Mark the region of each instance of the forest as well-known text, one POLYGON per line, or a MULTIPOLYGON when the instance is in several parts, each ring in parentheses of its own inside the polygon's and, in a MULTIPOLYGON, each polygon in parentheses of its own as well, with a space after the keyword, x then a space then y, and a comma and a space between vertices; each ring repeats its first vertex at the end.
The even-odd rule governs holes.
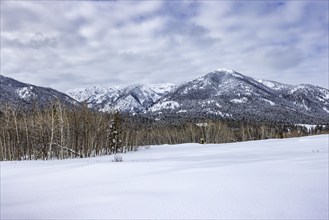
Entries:
POLYGON ((75 107, 66 107, 59 102, 54 102, 47 108, 34 107, 29 109, 21 109, 5 106, 0 113, 0 160, 41 160, 90 157, 137 151, 139 146, 144 146, 166 144, 199 143, 201 138, 207 143, 223 143, 274 138, 286 138, 325 133, 329 133, 329 125, 318 125, 308 130, 306 127, 298 125, 260 121, 255 122, 246 120, 199 118, 172 119, 170 115, 159 120, 140 114, 122 114, 118 112, 107 113, 90 110, 86 105, 75 107))

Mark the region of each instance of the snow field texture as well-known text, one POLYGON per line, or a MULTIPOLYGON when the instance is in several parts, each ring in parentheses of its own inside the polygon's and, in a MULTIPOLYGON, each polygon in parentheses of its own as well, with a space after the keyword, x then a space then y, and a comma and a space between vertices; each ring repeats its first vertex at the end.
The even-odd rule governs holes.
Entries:
POLYGON ((109 156, 79 159, 38 161, 1 162, 1 219, 130 219, 320 219, 328 219, 328 151, 329 135, 321 135, 298 138, 280 139, 223 144, 189 144, 150 146, 150 148, 122 155, 124 162, 112 162, 114 156, 109 156))

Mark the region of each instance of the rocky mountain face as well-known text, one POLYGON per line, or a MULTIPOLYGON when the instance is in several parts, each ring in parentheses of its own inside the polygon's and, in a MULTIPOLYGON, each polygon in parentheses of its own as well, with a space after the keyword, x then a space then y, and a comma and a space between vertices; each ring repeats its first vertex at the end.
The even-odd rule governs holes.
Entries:
POLYGON ((24 109, 29 108, 34 106, 42 108, 47 107, 52 103, 58 100, 65 105, 70 106, 81 105, 76 100, 65 94, 50 88, 46 88, 24 83, 18 81, 11 78, 0 75, 0 110, 4 108, 5 104, 18 109, 24 109))
POLYGON ((176 113, 176 114, 212 117, 223 117, 235 119, 254 120, 261 120, 287 122, 312 123, 329 123, 329 90, 311 85, 302 85, 294 86, 266 80, 257 80, 243 75, 231 70, 220 69, 199 78, 183 84, 179 86, 173 91, 166 95, 149 109, 154 114, 158 114, 160 118, 162 114, 176 113))
POLYGON ((321 124, 329 123, 329 90, 316 86, 304 84, 294 86, 272 81, 248 77, 232 70, 219 69, 194 80, 189 81, 177 86, 172 84, 142 85, 135 85, 120 89, 116 88, 95 86, 87 89, 77 89, 69 91, 68 96, 49 88, 44 88, 22 83, 4 76, 0 76, 0 103, 10 103, 16 106, 30 105, 36 103, 41 106, 58 99, 63 102, 71 105, 83 102, 87 104, 89 108, 105 112, 111 112, 116 110, 127 113, 138 113, 157 120, 164 120, 169 116, 173 118, 224 118, 242 120, 296 123, 321 124))
POLYGON ((182 84, 177 86, 170 84, 148 86, 142 85, 131 86, 123 89, 92 87, 94 88, 68 92, 68 94, 80 101, 85 101, 89 104, 89 107, 104 111, 111 111, 116 110, 133 113, 139 112, 159 120, 169 115, 172 117, 182 117, 186 118, 191 117, 227 118, 247 120, 263 120, 280 122, 303 123, 329 123, 329 90, 311 85, 300 85, 294 86, 272 81, 252 78, 241 74, 232 70, 219 69, 194 80, 182 84), (84 97, 82 100, 78 97, 84 97))
POLYGON ((165 84, 155 84, 148 87, 144 85, 137 85, 129 86, 125 88, 121 89, 117 88, 95 86, 90 88, 84 89, 77 89, 68 91, 68 94, 72 97, 81 102, 86 102, 90 108, 93 108, 102 111, 106 112, 118 110, 119 111, 134 113, 141 112, 145 112, 149 107, 153 105, 162 97, 167 94, 176 87, 172 84, 167 83, 165 84))

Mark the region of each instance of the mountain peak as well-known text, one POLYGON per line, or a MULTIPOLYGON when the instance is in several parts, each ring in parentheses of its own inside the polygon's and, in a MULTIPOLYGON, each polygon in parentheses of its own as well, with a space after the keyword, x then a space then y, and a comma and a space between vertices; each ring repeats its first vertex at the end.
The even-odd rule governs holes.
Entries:
MULTIPOLYGON (((245 78, 245 76, 233 70, 229 69, 221 68, 219 68, 213 72, 210 73, 210 75, 215 75, 213 74, 217 75, 220 74, 220 76, 224 76, 224 77, 228 78, 232 77, 241 79, 245 78)), ((208 73, 206 76, 209 75, 208 73)))
POLYGON ((310 85, 305 85, 293 86, 273 81, 253 78, 242 74, 233 70, 220 68, 198 78, 181 84, 177 86, 169 83, 147 85, 139 84, 126 87, 115 92, 111 91, 105 93, 99 92, 96 97, 91 95, 88 101, 93 108, 103 111, 107 111, 115 109, 125 112, 142 112, 151 117, 160 117, 160 114, 169 114, 175 117, 202 117, 207 116, 216 118, 221 117, 239 119, 247 119, 292 122, 290 123, 303 122, 313 123, 321 121, 328 121, 329 103, 329 91, 310 85))
POLYGON ((197 80, 199 81, 203 81, 205 80, 209 83, 221 84, 224 83, 230 83, 233 81, 239 81, 244 80, 249 77, 247 77, 233 70, 231 70, 220 68, 203 76, 198 78, 197 80))
POLYGON ((172 91, 178 86, 172 83, 163 83, 161 84, 153 84, 149 85, 149 89, 150 88, 158 94, 163 95, 164 95, 170 92, 171 91, 172 91))
MULTIPOLYGON (((86 102, 88 107, 102 111, 110 111, 117 110, 130 113, 143 112, 149 117, 162 117, 162 112, 165 118, 168 114, 174 117, 194 117, 229 118, 238 119, 274 121, 292 123, 329 123, 329 90, 315 86, 305 84, 294 86, 273 81, 256 79, 246 76, 232 70, 221 68, 196 79, 177 86, 169 83, 165 84, 155 84, 148 86, 140 84, 120 89, 108 87, 95 86, 88 89, 80 89, 72 91, 71 95, 77 100, 86 102)), ((63 94, 49 88, 39 87, 14 80, 0 75, 0 103, 10 103, 14 106, 31 105, 36 101, 39 106, 47 107, 47 104, 59 99, 69 105, 79 105, 76 101, 63 94)))
POLYGON ((67 95, 63 93, 57 91, 50 88, 41 87, 26 83, 21 82, 11 78, 0 75, 0 113, 5 104, 8 104, 13 107, 17 108, 18 107, 24 109, 28 109, 36 106, 39 107, 46 107, 56 101, 59 100, 64 104, 68 106, 75 106, 80 105, 76 101, 67 95))
POLYGON ((215 71, 218 72, 224 72, 225 73, 232 74, 237 73, 233 70, 224 68, 219 68, 215 71))
POLYGON ((247 119, 277 121, 294 123, 300 121, 316 123, 320 121, 324 121, 328 122, 329 118, 328 112, 329 106, 329 91, 310 85, 302 85, 295 87, 277 82, 266 80, 257 80, 234 71, 221 68, 203 76, 180 85, 173 91, 152 106, 151 111, 159 117, 159 113, 178 115, 182 115, 184 111, 187 115, 201 116, 207 115, 210 117, 225 117, 237 119, 247 119), (291 95, 295 90, 299 90, 296 95, 291 95))

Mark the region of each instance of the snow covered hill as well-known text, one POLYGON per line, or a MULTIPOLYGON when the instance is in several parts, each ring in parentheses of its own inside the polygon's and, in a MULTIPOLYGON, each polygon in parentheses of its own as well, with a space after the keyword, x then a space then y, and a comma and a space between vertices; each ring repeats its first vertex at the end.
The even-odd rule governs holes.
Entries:
POLYGON ((328 135, 322 135, 298 138, 269 140, 224 144, 189 144, 156 146, 123 155, 123 162, 112 162, 113 156, 69 160, 1 162, 1 219, 328 219, 328 135))
POLYGON ((168 83, 163 84, 156 84, 148 86, 142 85, 137 85, 129 86, 125 88, 121 89, 117 88, 96 86, 86 89, 76 89, 68 91, 67 94, 79 101, 87 102, 89 107, 102 111, 106 112, 110 112, 116 110, 127 112, 142 112, 146 110, 162 97, 164 95, 165 95, 175 88, 175 85, 168 83))
POLYGON ((169 115, 173 117, 218 117, 248 120, 264 120, 277 122, 322 124, 329 123, 329 90, 311 85, 299 85, 295 86, 267 80, 259 79, 255 79, 234 71, 221 68, 191 81, 186 82, 176 86, 172 84, 161 84, 148 86, 142 85, 131 86, 123 89, 109 88, 93 88, 80 91, 71 91, 67 94, 78 100, 83 100, 87 102, 91 108, 103 111, 111 111, 116 110, 133 113, 139 112, 155 118, 160 119, 169 115))
POLYGON ((300 85, 296 86, 288 85, 272 81, 258 80, 243 75, 232 70, 219 69, 199 78, 182 84, 174 90, 166 95, 150 108, 150 112, 157 116, 162 113, 171 114, 186 114, 190 116, 226 117, 228 118, 252 120, 254 121, 261 120, 286 122, 295 123, 295 122, 302 123, 308 122, 317 123, 329 123, 329 90, 311 85, 300 85))
POLYGON ((160 84, 152 84, 148 86, 148 87, 154 91, 158 94, 162 96, 167 94, 172 91, 177 87, 175 84, 169 83, 164 83, 160 84))
POLYGON ((0 75, 0 110, 7 104, 16 108, 26 108, 31 107, 35 105, 40 107, 44 107, 57 100, 61 101, 64 104, 68 106, 79 105, 77 101, 65 94, 50 88, 46 88, 33 85, 21 82, 11 78, 0 75))
POLYGON ((0 75, 0 111, 6 102, 14 106, 30 106, 34 104, 44 106, 57 99, 68 105, 79 105, 75 100, 87 103, 88 107, 105 112, 118 111, 132 113, 142 113, 144 116, 158 120, 167 120, 169 116, 173 120, 177 118, 228 118, 240 120, 277 122, 311 124, 329 124, 329 90, 315 86, 304 84, 295 86, 262 79, 254 79, 231 70, 219 69, 205 75, 177 86, 169 83, 149 85, 134 85, 123 88, 95 86, 87 89, 77 89, 67 92, 71 97, 50 88, 45 88, 23 83, 0 75))

